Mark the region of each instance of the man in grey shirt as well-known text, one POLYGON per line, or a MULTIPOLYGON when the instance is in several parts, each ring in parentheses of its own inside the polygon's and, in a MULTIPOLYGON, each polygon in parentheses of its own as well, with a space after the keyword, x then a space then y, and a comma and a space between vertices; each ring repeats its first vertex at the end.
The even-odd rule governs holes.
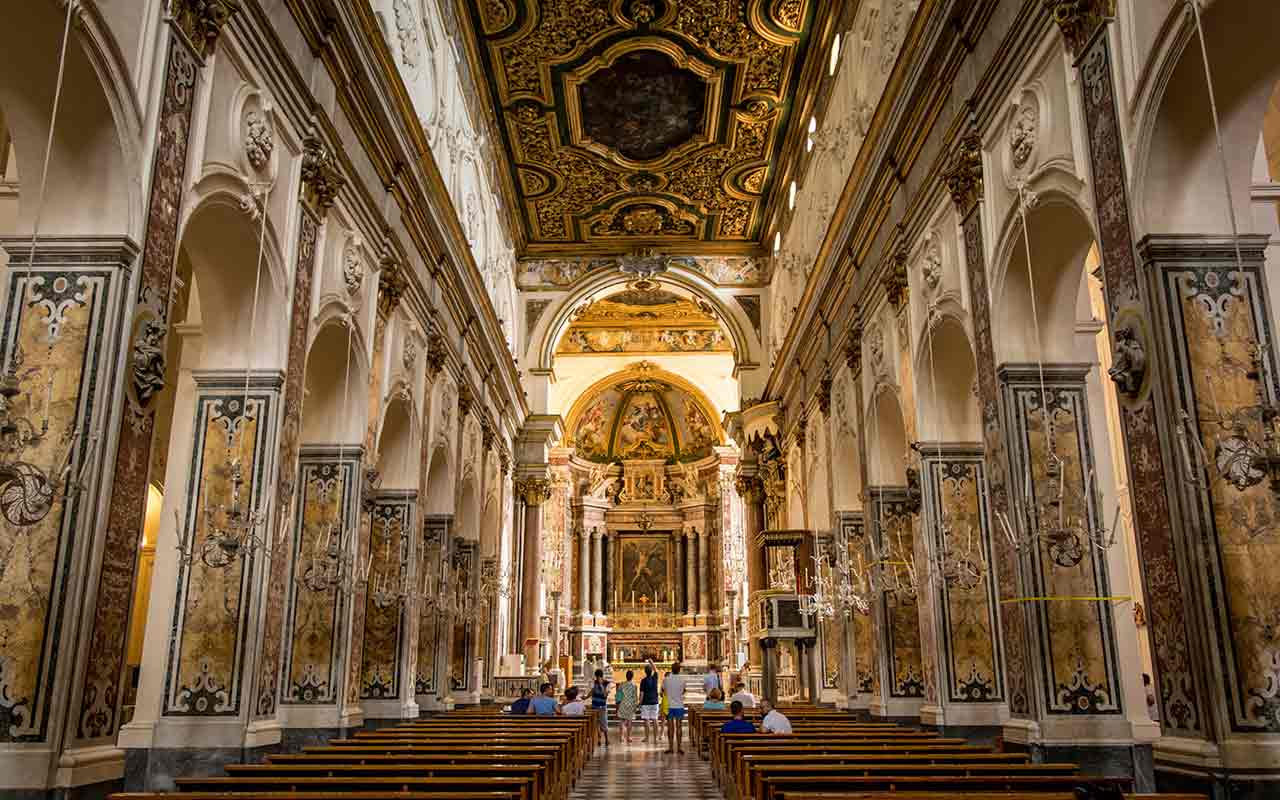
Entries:
POLYGON ((685 695, 685 678, 681 673, 681 662, 674 662, 671 671, 662 683, 663 691, 667 698, 668 710, 668 737, 669 747, 667 753, 673 752, 672 746, 676 752, 683 754, 682 744, 683 732, 682 722, 686 714, 684 695, 685 695))

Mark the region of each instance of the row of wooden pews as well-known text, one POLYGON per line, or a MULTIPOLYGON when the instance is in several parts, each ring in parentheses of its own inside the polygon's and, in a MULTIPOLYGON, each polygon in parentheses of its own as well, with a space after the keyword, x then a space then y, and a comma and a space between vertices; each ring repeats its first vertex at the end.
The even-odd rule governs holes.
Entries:
POLYGON ((113 800, 383 800, 564 800, 592 752, 590 718, 508 716, 495 710, 452 713, 376 730, 363 730, 321 746, 308 746, 300 753, 268 756, 264 763, 229 765, 224 776, 177 779, 177 792, 161 794, 125 793, 113 795, 113 800))
MULTIPOLYGON (((729 800, 1118 800, 1135 797, 1132 778, 1084 777, 1075 763, 1033 763, 1028 754, 998 752, 992 747, 969 744, 966 740, 944 737, 933 731, 913 730, 891 723, 860 722, 845 712, 809 706, 782 707, 791 724, 794 734, 723 734, 719 728, 731 717, 727 711, 697 711, 691 714, 691 735, 729 800)), ((1151 795, 1162 800, 1206 800, 1194 795, 1151 795)), ((748 718, 760 728, 759 711, 748 710, 748 718)))

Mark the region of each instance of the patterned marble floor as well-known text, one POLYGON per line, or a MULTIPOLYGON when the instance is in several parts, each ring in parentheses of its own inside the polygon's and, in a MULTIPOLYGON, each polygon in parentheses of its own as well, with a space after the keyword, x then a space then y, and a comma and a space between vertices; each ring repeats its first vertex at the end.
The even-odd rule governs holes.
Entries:
POLYGON ((570 794, 570 800, 724 800, 716 785, 707 763, 692 753, 687 743, 685 755, 665 753, 666 744, 644 744, 639 736, 631 745, 620 743, 617 729, 611 731, 612 743, 608 748, 599 747, 570 794))

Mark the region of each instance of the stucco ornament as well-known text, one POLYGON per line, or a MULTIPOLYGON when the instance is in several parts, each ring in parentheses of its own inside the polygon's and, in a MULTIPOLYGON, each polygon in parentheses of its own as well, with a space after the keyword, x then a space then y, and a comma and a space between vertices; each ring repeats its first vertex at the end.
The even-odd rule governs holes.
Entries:
POLYGON ((417 23, 410 6, 407 0, 394 0, 393 7, 396 28, 401 51, 401 59, 404 64, 411 69, 417 66, 419 59, 419 43, 417 23))
POLYGON ((246 157, 253 168, 260 171, 268 167, 274 148, 274 134, 273 129, 265 113, 257 110, 249 110, 245 116, 244 143, 246 157))
POLYGON ((1141 392, 1147 369, 1147 356, 1137 331, 1132 327, 1121 327, 1116 329, 1113 361, 1113 365, 1107 372, 1122 395, 1129 398, 1136 398, 1141 392))
POLYGON ((885 362, 884 339, 883 331, 878 327, 871 330, 867 335, 867 344, 868 352, 873 370, 877 374, 883 374, 885 370, 885 362))
POLYGON ((346 245, 343 258, 343 281, 349 295, 353 295, 359 291, 363 283, 364 272, 365 272, 358 241, 353 240, 346 245))
POLYGON ((923 251, 922 276, 925 285, 930 291, 937 290, 942 274, 942 255, 939 237, 931 230, 927 235, 923 251))
POLYGON ((1028 166, 1034 153, 1038 139, 1040 124, 1040 115, 1038 105, 1033 95, 1027 94, 1016 108, 1009 129, 1010 158, 1013 167, 1020 170, 1028 166))
POLYGON ((415 338, 411 337, 406 340, 402 356, 402 363, 406 371, 412 371, 418 355, 418 346, 415 338))

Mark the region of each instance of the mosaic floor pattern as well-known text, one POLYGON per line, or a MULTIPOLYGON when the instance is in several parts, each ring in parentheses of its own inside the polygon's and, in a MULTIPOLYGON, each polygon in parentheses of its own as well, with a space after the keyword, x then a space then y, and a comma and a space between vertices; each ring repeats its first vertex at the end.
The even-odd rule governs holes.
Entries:
POLYGON ((614 729, 611 733, 614 742, 607 748, 599 747, 570 794, 570 800, 723 800, 723 796, 716 785, 707 763, 692 753, 686 742, 685 755, 665 753, 666 744, 645 744, 638 738, 631 745, 621 744, 614 729))

